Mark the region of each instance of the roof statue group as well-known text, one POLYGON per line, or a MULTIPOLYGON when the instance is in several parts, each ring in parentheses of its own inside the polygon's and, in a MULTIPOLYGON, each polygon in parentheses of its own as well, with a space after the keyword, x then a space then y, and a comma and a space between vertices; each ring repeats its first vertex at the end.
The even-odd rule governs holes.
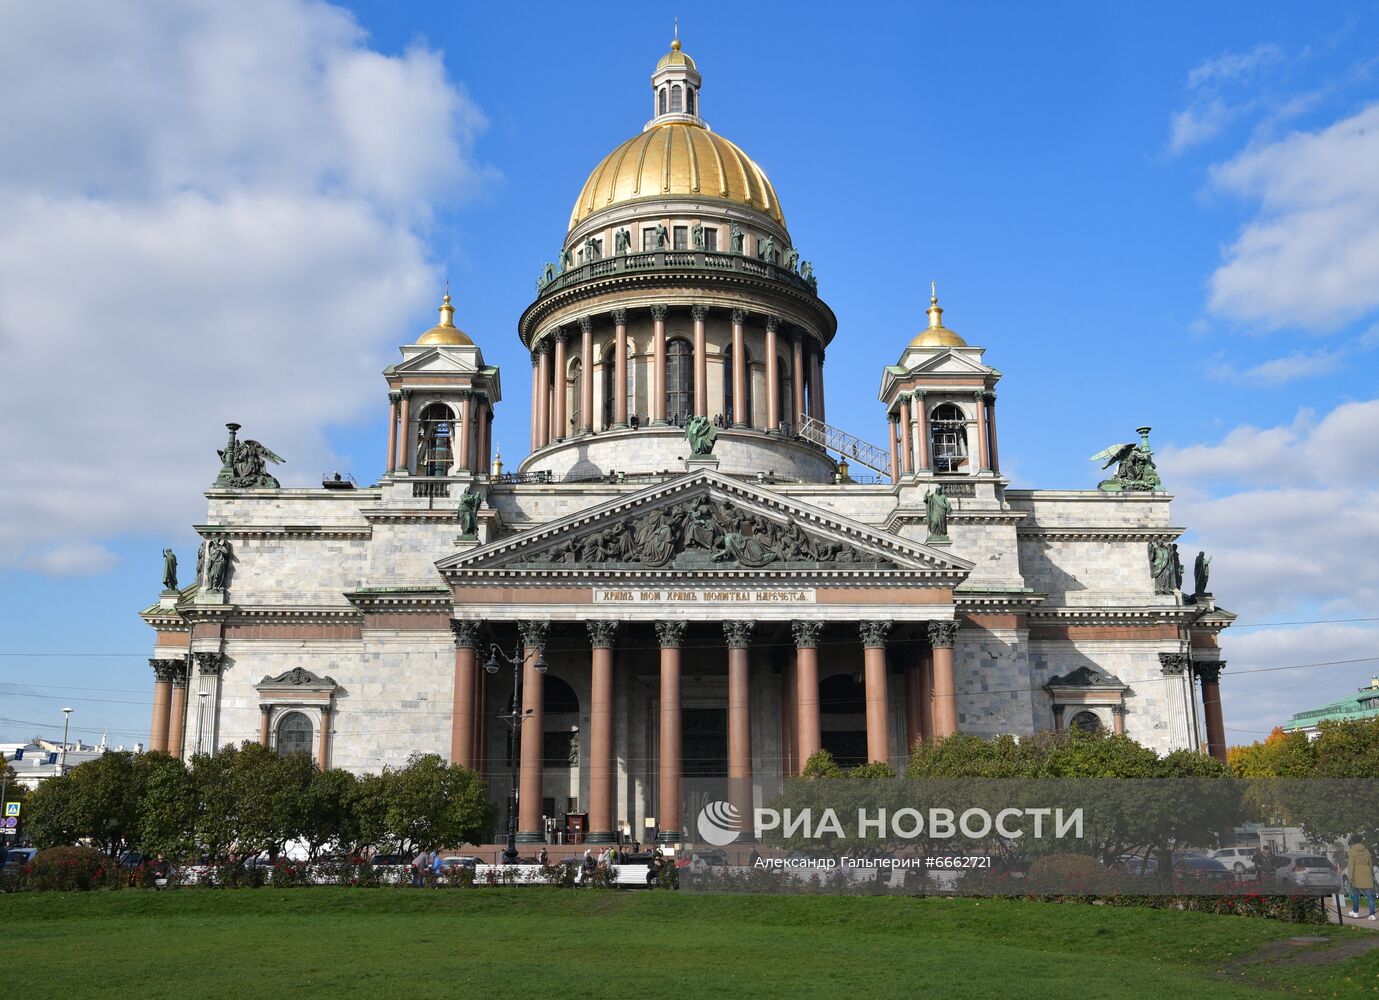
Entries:
POLYGON ((1113 445, 1092 456, 1091 461, 1105 460, 1104 470, 1117 463, 1115 475, 1098 483, 1098 489, 1104 492, 1147 492, 1160 490, 1162 484, 1153 459, 1148 437, 1151 427, 1145 426, 1136 429, 1140 436, 1140 443, 1129 443, 1113 445))
POLYGON ((254 440, 237 441, 236 434, 241 425, 228 422, 229 439, 225 448, 216 452, 222 461, 222 467, 212 487, 241 489, 256 488, 280 489, 280 482, 267 471, 267 462, 280 464, 285 460, 254 440))

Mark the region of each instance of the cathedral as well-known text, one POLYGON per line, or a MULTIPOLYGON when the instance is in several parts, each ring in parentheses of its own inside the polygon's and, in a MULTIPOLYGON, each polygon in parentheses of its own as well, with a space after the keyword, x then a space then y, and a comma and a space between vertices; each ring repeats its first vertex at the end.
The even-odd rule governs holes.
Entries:
MULTIPOLYGON (((481 771, 498 803, 517 785, 517 840, 543 842, 557 828, 597 844, 623 833, 681 841, 683 781, 700 778, 739 778, 762 793, 825 748, 844 766, 881 761, 902 772, 915 743, 961 732, 989 736, 1074 727, 1126 734, 1161 753, 1188 748, 1224 757, 1218 635, 1233 619, 1208 593, 1204 559, 1186 592, 1171 505, 1154 468, 1148 433, 1101 453, 1115 473, 1095 489, 1010 489, 1000 467, 995 370, 981 348, 951 329, 932 289, 925 326, 881 358, 875 435, 856 436, 827 423, 826 363, 839 327, 809 263, 796 251, 777 192, 761 167, 702 118, 701 72, 676 39, 650 75, 651 119, 592 168, 574 200, 560 260, 546 264, 515 331, 532 358, 530 452, 511 470, 493 452, 493 422, 501 417, 502 375, 458 324, 447 292, 436 325, 415 337, 384 372, 389 433, 378 449, 386 468, 371 486, 333 476, 316 488, 281 488, 270 470, 279 457, 232 426, 208 503, 195 582, 179 590, 172 581, 141 617, 154 629, 152 748, 184 757, 246 740, 313 755, 320 766, 372 772, 427 752, 481 771)), ((880 340, 853 341, 847 350, 886 349, 880 340)))

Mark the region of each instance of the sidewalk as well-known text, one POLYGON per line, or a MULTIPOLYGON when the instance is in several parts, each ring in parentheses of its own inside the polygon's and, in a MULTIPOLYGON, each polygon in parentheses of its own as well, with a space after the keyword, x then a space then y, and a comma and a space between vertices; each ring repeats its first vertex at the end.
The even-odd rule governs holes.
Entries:
POLYGON ((1338 897, 1333 895, 1326 898, 1326 910, 1329 923, 1375 931, 1379 931, 1379 920, 1372 921, 1367 918, 1368 906, 1367 901, 1362 901, 1361 915, 1357 920, 1349 917, 1349 901, 1342 897, 1342 910, 1338 913, 1336 904, 1338 897))

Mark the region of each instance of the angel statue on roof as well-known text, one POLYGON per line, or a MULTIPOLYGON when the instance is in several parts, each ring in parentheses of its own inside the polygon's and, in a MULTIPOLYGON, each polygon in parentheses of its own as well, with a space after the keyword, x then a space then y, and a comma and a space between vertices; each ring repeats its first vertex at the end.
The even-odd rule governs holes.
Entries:
POLYGON ((1102 468, 1106 469, 1115 463, 1117 467, 1114 477, 1101 481, 1097 488, 1104 492, 1155 491, 1161 490, 1162 484, 1155 465, 1148 437, 1151 428, 1147 426, 1137 428, 1141 441, 1113 445, 1092 456, 1090 460, 1095 461, 1105 460, 1102 468))

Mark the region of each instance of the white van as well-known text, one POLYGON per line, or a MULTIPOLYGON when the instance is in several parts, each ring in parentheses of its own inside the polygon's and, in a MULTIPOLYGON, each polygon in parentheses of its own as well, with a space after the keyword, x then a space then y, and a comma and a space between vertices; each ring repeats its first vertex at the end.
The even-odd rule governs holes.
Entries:
POLYGON ((1253 873, 1256 867, 1253 858, 1253 849, 1244 847, 1231 847, 1213 851, 1210 855, 1211 858, 1218 861, 1237 874, 1253 873))

